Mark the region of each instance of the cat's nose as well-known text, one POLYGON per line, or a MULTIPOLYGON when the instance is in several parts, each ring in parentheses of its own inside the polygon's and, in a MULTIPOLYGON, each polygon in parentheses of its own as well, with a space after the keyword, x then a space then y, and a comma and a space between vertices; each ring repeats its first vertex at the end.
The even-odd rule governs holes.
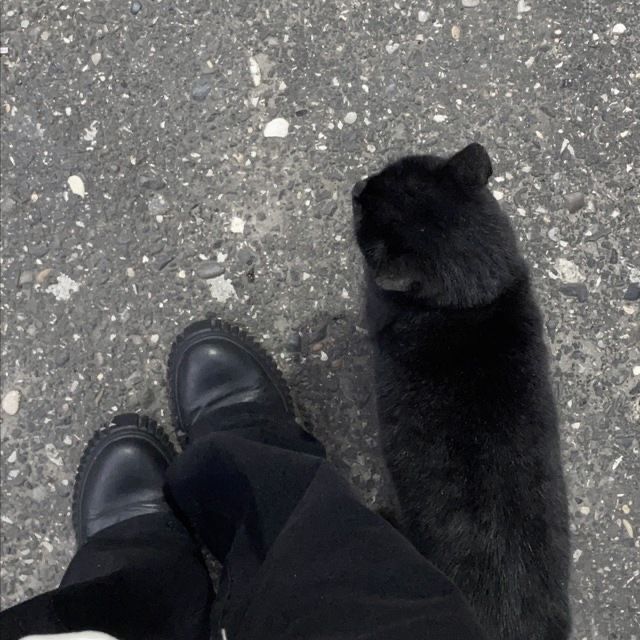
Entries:
POLYGON ((367 184, 367 180, 365 179, 366 180, 361 180, 354 185, 352 192, 352 196, 354 199, 358 199, 358 198, 364 190, 367 184))

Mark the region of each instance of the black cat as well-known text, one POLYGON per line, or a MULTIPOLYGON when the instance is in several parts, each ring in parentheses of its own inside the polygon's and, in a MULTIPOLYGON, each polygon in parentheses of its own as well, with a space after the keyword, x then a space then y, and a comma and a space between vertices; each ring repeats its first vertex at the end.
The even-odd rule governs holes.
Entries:
POLYGON ((489 640, 565 640, 571 628, 568 601, 569 547, 568 518, 556 416, 540 313, 533 294, 528 272, 509 221, 486 186, 493 169, 483 146, 472 144, 449 159, 431 156, 406 157, 354 187, 353 198, 356 237, 366 260, 367 310, 376 350, 376 381, 382 445, 401 508, 400 525, 419 550, 457 584, 470 602, 489 640))

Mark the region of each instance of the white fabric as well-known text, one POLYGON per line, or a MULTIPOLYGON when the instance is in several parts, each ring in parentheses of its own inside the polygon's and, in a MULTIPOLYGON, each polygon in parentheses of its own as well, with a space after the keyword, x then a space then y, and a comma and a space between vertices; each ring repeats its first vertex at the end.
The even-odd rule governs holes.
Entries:
POLYGON ((32 635, 24 637, 20 640, 118 640, 110 635, 104 633, 92 631, 84 631, 79 632, 56 634, 36 635, 32 635))

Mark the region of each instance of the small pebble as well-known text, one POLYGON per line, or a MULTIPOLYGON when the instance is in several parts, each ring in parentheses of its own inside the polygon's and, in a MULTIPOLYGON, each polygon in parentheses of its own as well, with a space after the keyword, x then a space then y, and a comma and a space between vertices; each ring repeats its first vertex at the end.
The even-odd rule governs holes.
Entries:
POLYGON ((45 268, 37 273, 35 279, 37 284, 41 285, 46 283, 53 270, 50 268, 45 268))
POLYGON ((56 366, 61 367, 65 365, 69 361, 70 357, 70 355, 68 351, 64 351, 57 353, 54 359, 56 366))
POLYGON ((453 25, 451 29, 451 33, 452 37, 455 41, 459 41, 459 40, 461 36, 461 30, 459 26, 457 25, 453 25))
POLYGON ((137 1, 133 1, 130 6, 130 10, 133 15, 137 15, 142 9, 142 4, 137 1))
POLYGON ((231 221, 229 229, 232 233, 236 233, 241 234, 244 232, 245 223, 243 219, 236 216, 234 216, 231 221))
POLYGON ((640 283, 636 282, 634 283, 630 283, 624 295, 624 300, 631 301, 636 301, 640 299, 640 283))
POLYGON ((614 25, 612 29, 612 33, 615 35, 619 35, 624 34, 627 30, 626 26, 622 23, 618 23, 614 25))
POLYGON ((565 195, 565 206, 570 213, 576 212, 584 207, 586 203, 585 196, 579 192, 576 192, 565 195))
POLYGON ((578 302, 586 302, 588 298, 588 289, 584 283, 568 283, 560 286, 560 292, 565 295, 571 297, 577 298, 578 302))
POLYGON ((474 8, 478 6, 480 2, 480 0, 462 0, 462 6, 466 8, 474 8))
POLYGON ((287 137, 289 129, 289 124, 287 120, 283 118, 275 118, 268 123, 265 127, 263 133, 264 137, 269 138, 283 138, 287 137))
POLYGON ((18 286, 21 287, 30 284, 34 281, 34 275, 32 271, 21 271, 18 280, 18 286))
POLYGON ((17 414, 19 410, 20 406, 21 395, 18 390, 11 390, 6 393, 2 400, 2 408, 5 413, 12 416, 17 414))
POLYGON ((446 121, 447 120, 447 116, 442 114, 436 114, 435 116, 434 114, 433 120, 437 123, 442 123, 446 121))
POLYGON ((198 265, 195 271, 197 276, 203 279, 215 278, 221 275, 225 272, 225 267, 219 263, 213 262, 205 262, 198 265))
POLYGON ((518 0, 517 7, 517 12, 519 13, 523 13, 528 12, 531 10, 531 6, 527 4, 525 0, 518 0))
POLYGON ((237 258, 240 263, 248 265, 252 264, 254 262, 255 258, 254 254, 250 250, 245 247, 242 248, 237 251, 237 258))
POLYGON ((357 114, 354 112, 348 112, 345 116, 343 121, 347 124, 352 124, 356 122, 357 118, 357 114))
POLYGON ((71 175, 67 180, 68 185, 73 194, 80 196, 82 198, 84 198, 86 194, 84 183, 81 177, 77 175, 71 175))
POLYGON ((29 247, 29 254, 37 258, 42 258, 48 253, 49 249, 49 245, 45 243, 42 243, 29 247))
POLYGON ((249 68, 251 77, 253 83, 256 87, 260 85, 262 80, 261 75, 261 70, 258 62, 255 57, 249 57, 249 68))
POLYGON ((418 10, 418 22, 423 23, 427 22, 428 18, 428 12, 424 10, 420 10, 419 12, 418 10))
POLYGON ((211 85, 207 81, 200 79, 195 82, 192 86, 191 95, 192 99, 199 102, 204 101, 210 92, 211 90, 211 85))
POLYGON ((97 52, 91 55, 91 60, 95 67, 96 66, 100 63, 101 59, 101 53, 97 52))

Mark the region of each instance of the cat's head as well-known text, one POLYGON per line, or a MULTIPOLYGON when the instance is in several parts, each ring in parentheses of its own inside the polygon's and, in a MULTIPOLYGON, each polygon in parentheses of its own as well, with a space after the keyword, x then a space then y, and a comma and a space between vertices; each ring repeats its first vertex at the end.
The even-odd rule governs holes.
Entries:
POLYGON ((376 285, 383 290, 401 292, 435 305, 466 307, 490 302, 522 272, 524 267, 510 223, 486 185, 493 171, 487 151, 475 142, 448 159, 430 155, 405 157, 356 185, 353 190, 354 221, 356 237, 376 285))

